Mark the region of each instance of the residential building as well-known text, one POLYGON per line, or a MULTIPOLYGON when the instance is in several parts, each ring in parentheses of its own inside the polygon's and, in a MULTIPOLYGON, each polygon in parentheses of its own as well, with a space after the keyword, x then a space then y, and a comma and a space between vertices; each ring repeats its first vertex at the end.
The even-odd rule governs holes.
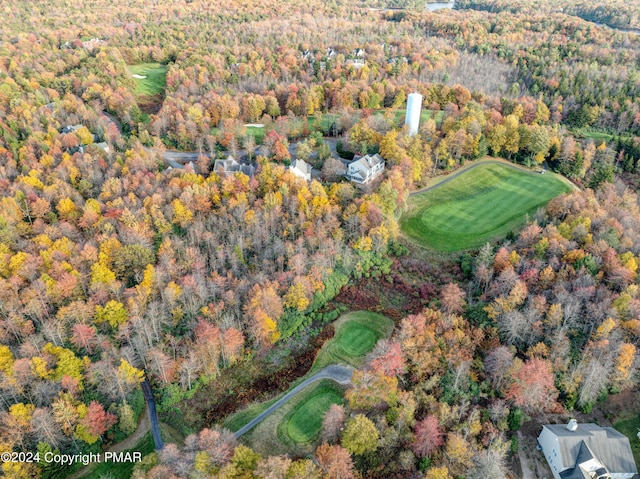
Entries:
POLYGON ((367 183, 381 174, 384 170, 384 159, 378 154, 355 157, 355 160, 348 164, 346 176, 350 181, 363 184, 367 183))
POLYGON ((252 165, 241 164, 236 161, 230 154, 225 160, 215 160, 213 171, 223 176, 240 172, 250 177, 253 177, 255 173, 255 167, 252 165))
POLYGON ((352 65, 356 70, 358 70, 364 66, 365 66, 365 60, 361 59, 348 59, 345 64, 347 67, 352 65))
POLYGON ((311 165, 300 159, 295 159, 288 168, 290 172, 308 182, 311 180, 311 175, 312 169, 311 165))
POLYGON ((64 127, 59 131, 64 134, 68 134, 74 132, 82 127, 82 125, 81 124, 78 124, 74 125, 68 125, 64 127))
POLYGON ((611 427, 601 427, 595 424, 578 424, 573 418, 568 424, 550 425, 544 425, 538 438, 538 442, 548 462, 555 479, 640 479, 628 438, 611 427))

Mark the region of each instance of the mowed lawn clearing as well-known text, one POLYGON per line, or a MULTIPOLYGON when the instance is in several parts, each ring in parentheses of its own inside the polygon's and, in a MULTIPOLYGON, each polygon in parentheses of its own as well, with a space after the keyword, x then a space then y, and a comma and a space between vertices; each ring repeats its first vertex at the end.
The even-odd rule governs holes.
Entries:
POLYGON ((279 423, 278 428, 278 437, 284 444, 298 446, 313 444, 319 437, 324 415, 332 404, 343 404, 343 390, 339 385, 329 380, 323 380, 304 391, 292 400, 291 408, 279 423))
POLYGON ((131 74, 140 76, 145 78, 134 78, 136 85, 135 94, 141 96, 146 96, 163 95, 166 85, 167 66, 157 63, 145 63, 143 64, 131 65, 128 67, 131 74))
POLYGON ((310 372, 313 373, 331 364, 345 364, 357 367, 361 366, 365 355, 372 350, 378 340, 390 336, 394 326, 392 320, 380 314, 367 311, 358 311, 345 314, 334 323, 335 335, 332 339, 323 345, 310 372))
MULTIPOLYGON (((345 314, 334 322, 335 336, 325 343, 318 353, 316 359, 309 373, 292 384, 291 389, 306 378, 316 373, 325 367, 334 364, 345 364, 357 367, 363 364, 365 355, 372 350, 379 339, 388 338, 393 331, 394 325, 392 320, 383 315, 367 311, 358 311, 345 314)), ((266 430, 263 423, 279 425, 280 419, 275 424, 273 417, 277 417, 280 412, 284 410, 288 413, 290 405, 299 403, 299 397, 309 397, 315 395, 306 391, 316 391, 316 387, 321 384, 331 384, 336 387, 335 391, 343 391, 334 381, 324 380, 313 384, 293 398, 270 416, 243 437, 248 437, 250 442, 263 435, 260 431, 266 430)), ((232 415, 224 422, 224 426, 235 432, 256 417, 277 400, 280 396, 265 402, 255 403, 232 415)), ((308 406, 308 410, 320 407, 324 399, 317 403, 313 402, 308 406)), ((296 439, 303 441, 302 434, 296 439)), ((319 392, 324 395, 323 388, 319 392)), ((313 426, 309 431, 315 430, 313 426)), ((309 416, 306 420, 312 420, 309 416)), ((292 445, 296 440, 292 440, 292 445)))
POLYGON ((458 251, 478 247, 487 242, 505 235, 525 222, 527 214, 533 213, 553 198, 572 189, 569 184, 556 175, 550 172, 544 175, 537 173, 525 171, 504 164, 484 163, 466 171, 449 181, 422 193, 409 198, 407 211, 401 219, 401 230, 413 241, 423 246, 446 252, 458 251))

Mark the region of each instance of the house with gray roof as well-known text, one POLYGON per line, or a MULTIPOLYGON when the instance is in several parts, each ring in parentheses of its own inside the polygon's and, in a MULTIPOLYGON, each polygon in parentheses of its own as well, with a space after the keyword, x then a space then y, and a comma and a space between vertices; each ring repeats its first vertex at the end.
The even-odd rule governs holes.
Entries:
POLYGON ((74 125, 68 125, 60 129, 60 132, 64 134, 67 134, 72 133, 76 131, 82 127, 84 125, 78 124, 74 125))
POLYGON ((629 439, 621 433, 610 427, 601 427, 595 424, 578 424, 573 418, 568 424, 550 425, 544 425, 538 438, 538 442, 548 462, 555 479, 640 479, 634 459, 629 439))
POLYGON ((364 184, 372 180, 381 174, 384 170, 385 163, 382 157, 378 154, 355 157, 355 160, 348 164, 346 176, 349 180, 357 183, 364 184))
POLYGON ((225 160, 215 160, 213 170, 222 176, 226 176, 232 174, 238 173, 242 173, 250 177, 253 177, 255 173, 255 167, 252 165, 241 164, 236 161, 230 154, 225 160))
POLYGON ((307 163, 303 160, 299 159, 295 159, 288 168, 290 172, 308 182, 311 181, 312 166, 307 163))

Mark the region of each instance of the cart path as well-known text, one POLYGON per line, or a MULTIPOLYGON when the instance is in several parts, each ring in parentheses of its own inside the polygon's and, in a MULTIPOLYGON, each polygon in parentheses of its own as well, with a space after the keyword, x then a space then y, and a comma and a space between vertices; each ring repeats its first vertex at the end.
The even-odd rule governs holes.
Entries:
POLYGON ((289 391, 277 401, 251 421, 234 433, 236 438, 241 436, 250 430, 279 408, 311 383, 324 379, 330 379, 341 385, 345 385, 350 384, 353 372, 352 368, 340 365, 331 365, 324 368, 312 376, 308 378, 289 391))

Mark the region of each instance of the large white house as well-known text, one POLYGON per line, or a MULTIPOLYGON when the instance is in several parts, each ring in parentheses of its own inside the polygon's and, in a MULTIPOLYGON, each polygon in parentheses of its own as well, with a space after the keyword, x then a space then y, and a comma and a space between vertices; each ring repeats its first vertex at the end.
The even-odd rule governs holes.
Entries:
POLYGON ((626 436, 610 427, 601 427, 595 424, 578 424, 575 420, 571 420, 568 425, 544 425, 538 438, 538 442, 548 462, 555 479, 635 479, 639 478, 629 440, 626 436))
POLYGON ((299 159, 295 159, 289 167, 289 171, 295 175, 303 179, 308 182, 311 181, 311 177, 312 167, 307 163, 303 160, 299 159))
POLYGON ((367 183, 378 176, 384 171, 384 161, 378 153, 373 155, 367 155, 353 160, 348 166, 346 176, 351 181, 362 184, 367 183))

